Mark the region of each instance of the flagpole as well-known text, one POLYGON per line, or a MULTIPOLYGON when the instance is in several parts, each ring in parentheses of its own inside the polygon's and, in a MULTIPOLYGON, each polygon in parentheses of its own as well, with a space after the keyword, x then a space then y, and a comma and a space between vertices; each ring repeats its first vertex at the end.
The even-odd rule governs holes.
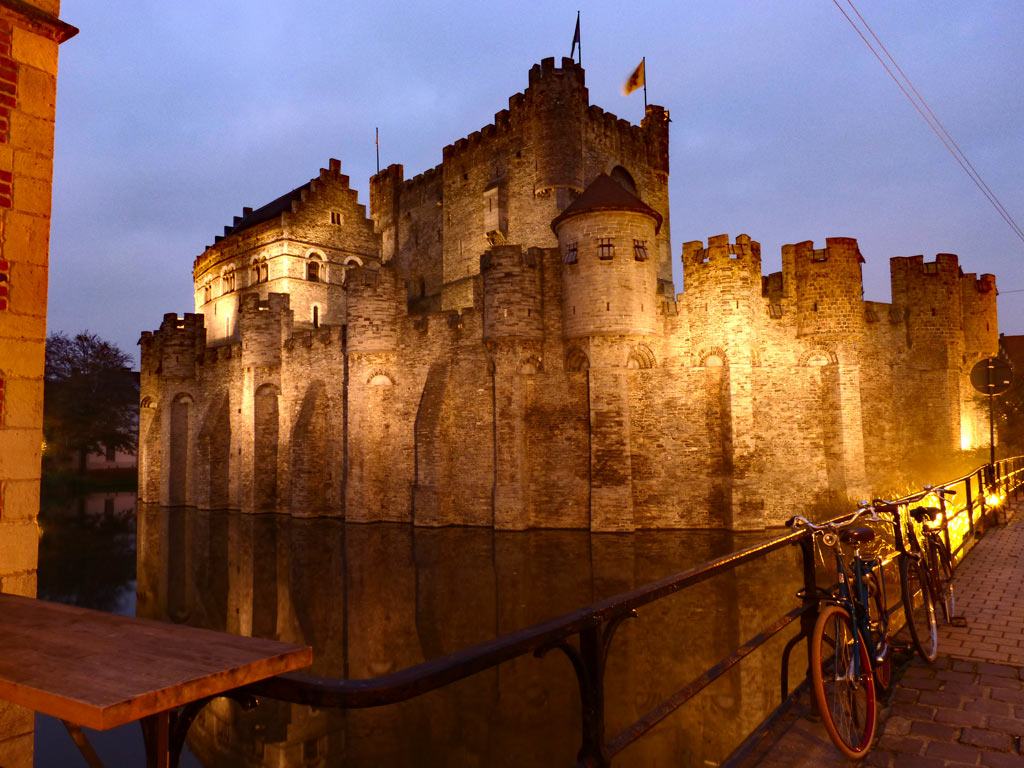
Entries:
MULTIPOLYGON (((582 49, 581 36, 577 43, 579 51, 579 64, 582 68, 582 49)), ((577 24, 577 29, 579 29, 580 23, 580 12, 578 9, 577 24)))
POLYGON ((644 76, 644 89, 645 111, 646 116, 647 102, 647 91, 646 74, 645 57, 643 57, 642 60, 644 76))
POLYGON ((379 174, 380 170, 379 149, 379 127, 375 127, 375 135, 376 157, 377 173, 379 174))

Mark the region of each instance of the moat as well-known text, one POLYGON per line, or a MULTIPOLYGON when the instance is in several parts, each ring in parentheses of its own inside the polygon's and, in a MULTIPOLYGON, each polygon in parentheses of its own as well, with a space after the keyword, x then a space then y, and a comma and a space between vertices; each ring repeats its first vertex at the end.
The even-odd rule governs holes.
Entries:
MULTIPOLYGON (((41 545, 40 596, 169 621, 314 645, 314 674, 352 679, 378 677, 568 612, 775 535, 680 531, 603 534, 560 530, 504 532, 473 528, 424 529, 402 524, 347 524, 342 521, 140 506, 133 525, 134 498, 106 496, 46 517, 41 545), (68 555, 89 548, 86 557, 68 555)), ((406 703, 365 710, 318 710, 265 700, 251 713, 224 699, 215 700, 193 724, 184 765, 477 766, 572 766, 579 746, 579 696, 572 668, 563 654, 551 653, 543 658, 522 657, 406 703)), ((606 683, 607 733, 617 733, 793 605, 800 574, 797 550, 785 550, 649 606, 617 632, 609 658, 606 683)), ((615 766, 717 765, 779 701, 780 650, 788 632, 748 658, 615 760, 615 766)), ((66 735, 40 721, 36 765, 50 765, 46 758, 66 735)), ((136 729, 98 742, 100 751, 142 748, 136 729)))

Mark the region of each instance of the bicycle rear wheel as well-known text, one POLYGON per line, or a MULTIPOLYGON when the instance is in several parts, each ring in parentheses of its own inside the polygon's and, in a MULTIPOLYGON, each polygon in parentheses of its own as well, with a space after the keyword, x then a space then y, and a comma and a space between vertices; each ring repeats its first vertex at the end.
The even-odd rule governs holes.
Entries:
POLYGON ((931 664, 937 656, 938 644, 938 633, 931 591, 924 565, 916 559, 904 557, 900 559, 901 593, 905 616, 912 643, 923 658, 931 664))
POLYGON ((930 545, 930 565, 935 571, 938 592, 936 601, 942 610, 945 623, 951 623, 955 614, 955 597, 952 582, 952 565, 950 557, 944 543, 932 541, 930 545))
POLYGON ((876 702, 873 675, 865 639, 857 632, 848 610, 835 605, 828 605, 820 613, 812 633, 810 655, 812 686, 816 702, 826 730, 831 740, 842 753, 854 759, 863 757, 869 750, 876 729, 876 702))

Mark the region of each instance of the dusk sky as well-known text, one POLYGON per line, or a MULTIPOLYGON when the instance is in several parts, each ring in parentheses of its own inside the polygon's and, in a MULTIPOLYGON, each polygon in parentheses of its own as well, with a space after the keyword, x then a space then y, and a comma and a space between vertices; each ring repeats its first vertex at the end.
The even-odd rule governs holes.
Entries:
MULTIPOLYGON (((313 178, 336 156, 366 205, 369 176, 375 171, 374 128, 380 127, 380 164, 404 163, 407 178, 441 163, 443 147, 493 121, 513 94, 525 90, 529 68, 546 56, 569 56, 577 9, 582 10, 582 57, 591 103, 637 124, 643 116, 643 92, 622 96, 622 83, 645 55, 649 101, 671 110, 671 232, 676 291, 684 291, 679 260, 683 241, 746 233, 762 244, 764 273, 778 271, 782 244, 838 236, 856 237, 864 255, 865 298, 889 302, 889 257, 955 252, 964 271, 997 275, 1001 331, 1024 335, 1024 245, 957 164, 830 0, 679 2, 505 2, 361 3, 313 0, 301 3, 244 1, 107 2, 64 0, 60 17, 82 31, 60 48, 49 305, 49 331, 95 331, 137 358, 140 331, 157 329, 165 312, 193 312, 191 263, 244 206, 258 207, 313 178)), ((1024 227, 1024 4, 1017 0, 855 0, 857 7, 1007 210, 1024 227)))

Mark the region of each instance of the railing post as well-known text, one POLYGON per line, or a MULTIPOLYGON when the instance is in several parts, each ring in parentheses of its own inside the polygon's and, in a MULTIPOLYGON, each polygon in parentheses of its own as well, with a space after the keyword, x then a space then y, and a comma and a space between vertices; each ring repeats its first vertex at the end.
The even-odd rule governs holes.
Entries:
POLYGON ((972 495, 971 489, 972 477, 968 476, 965 480, 966 509, 968 516, 968 520, 969 526, 968 535, 973 537, 975 535, 974 514, 972 495))
POLYGON ((604 738, 605 716, 603 683, 604 669, 604 647, 602 625, 596 622, 580 631, 580 657, 583 676, 580 681, 582 720, 582 745, 577 759, 594 768, 607 768, 610 764, 604 753, 604 738))
POLYGON ((951 538, 949 530, 949 520, 947 516, 947 506, 945 494, 940 493, 938 494, 943 526, 944 539, 947 551, 952 555, 953 551, 951 544, 951 538))
POLYGON ((980 468, 977 473, 978 481, 978 495, 980 510, 980 515, 979 519, 982 524, 982 530, 985 530, 987 526, 986 518, 987 514, 986 487, 983 475, 985 468, 980 468))
POLYGON ((803 592, 803 598, 805 610, 801 617, 801 632, 807 639, 808 660, 807 677, 810 675, 811 643, 814 629, 818 616, 818 599, 814 550, 814 540, 812 535, 807 534, 800 541, 804 587, 803 592))

